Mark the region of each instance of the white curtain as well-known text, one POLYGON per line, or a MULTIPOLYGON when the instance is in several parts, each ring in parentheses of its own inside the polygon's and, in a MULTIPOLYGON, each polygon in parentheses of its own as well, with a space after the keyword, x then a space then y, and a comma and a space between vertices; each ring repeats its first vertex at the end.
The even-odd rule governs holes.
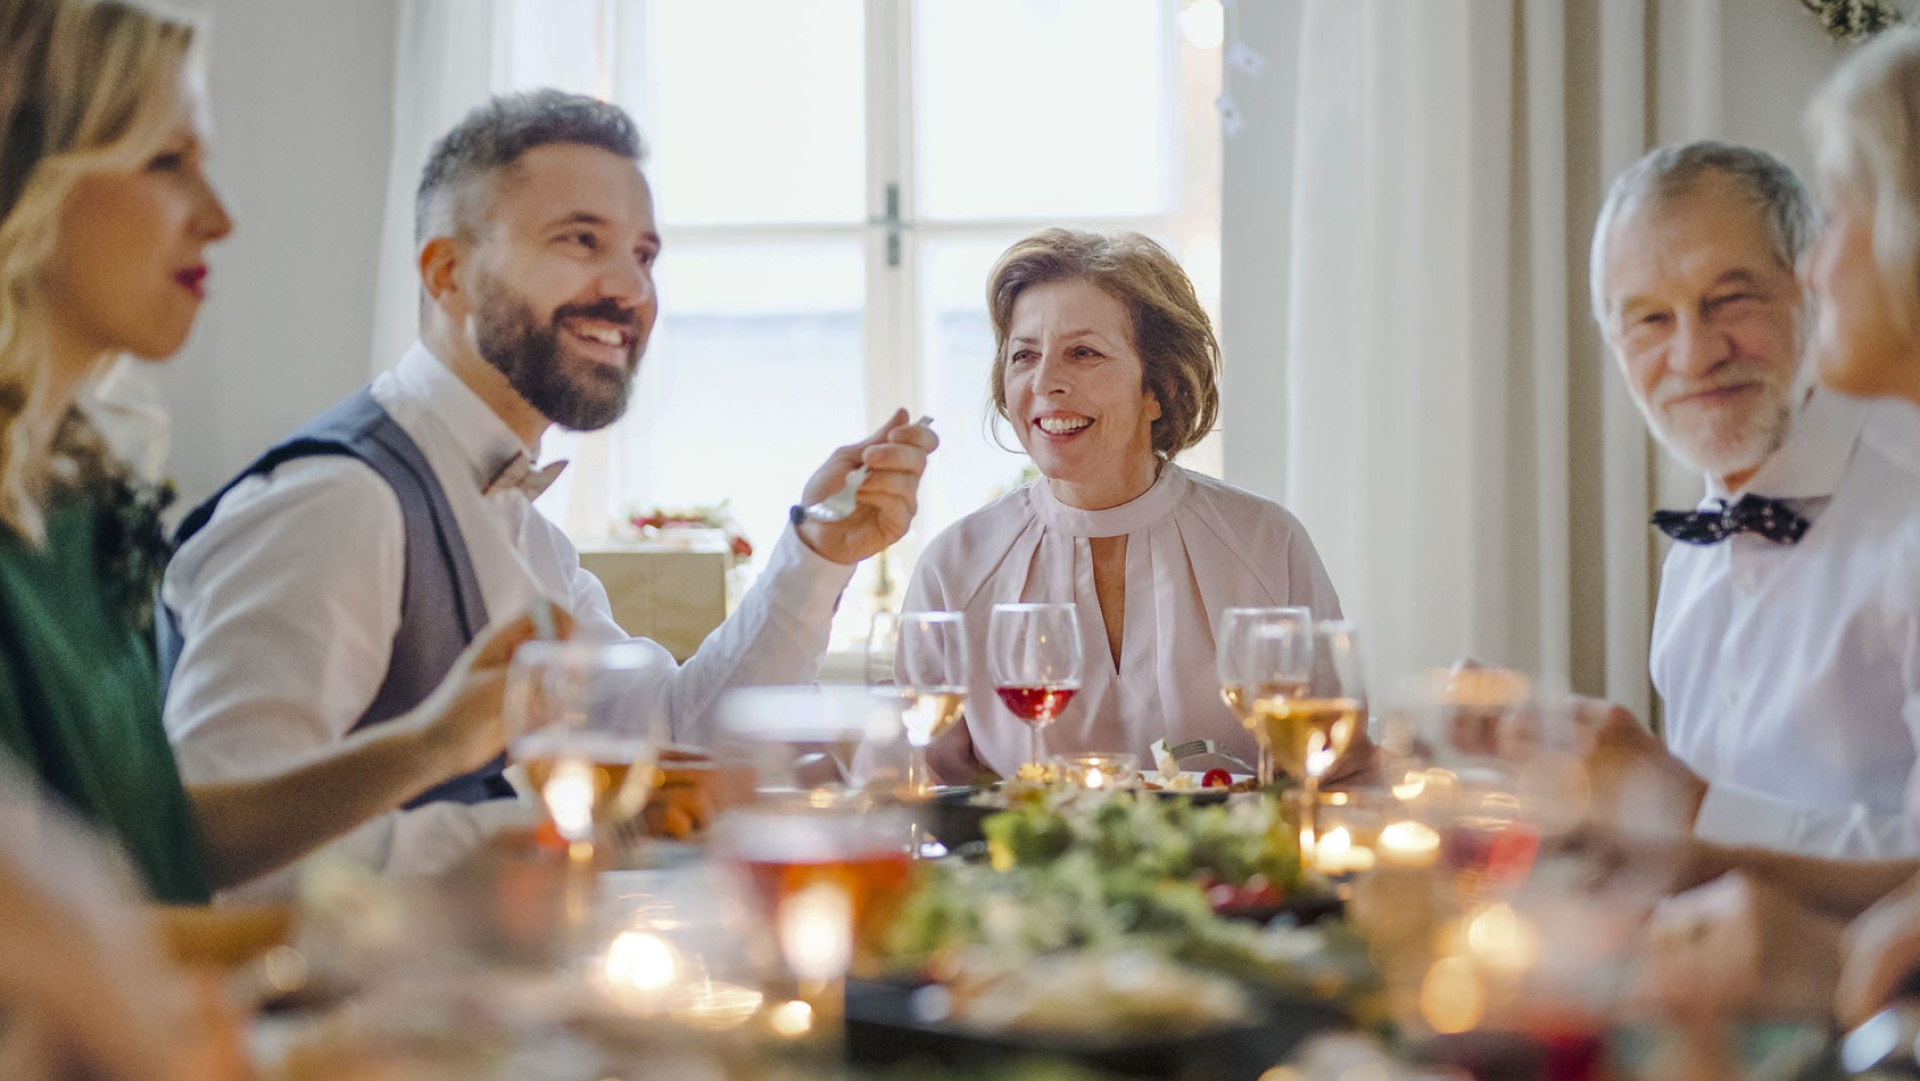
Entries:
POLYGON ((477 105, 506 86, 510 41, 495 0, 400 0, 397 16, 397 49, 393 141, 379 262, 371 363, 374 374, 390 368, 418 335, 418 280, 415 262, 413 198, 431 143, 477 105))
POLYGON ((1229 90, 1247 126, 1227 147, 1223 260, 1227 479, 1279 496, 1308 526, 1351 615, 1364 627, 1377 693, 1390 693, 1412 672, 1468 655, 1509 663, 1652 713, 1645 655, 1659 549, 1646 523, 1657 494, 1686 493, 1685 476, 1670 485, 1588 315, 1585 261, 1591 222, 1607 180, 1654 143, 1711 131, 1719 82, 1710 64, 1720 23, 1719 0, 1660 5, 1651 0, 1296 0, 1278 5, 1235 4, 1231 32, 1270 60, 1264 77, 1230 76, 1229 90))

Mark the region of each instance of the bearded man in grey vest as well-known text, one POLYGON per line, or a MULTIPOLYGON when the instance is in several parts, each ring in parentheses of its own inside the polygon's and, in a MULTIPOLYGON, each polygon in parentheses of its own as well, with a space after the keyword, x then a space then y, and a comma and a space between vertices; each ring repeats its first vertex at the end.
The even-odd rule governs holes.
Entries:
MULTIPOLYGON (((569 539, 530 505, 546 470, 533 467, 548 427, 599 430, 622 415, 657 309, 652 272, 661 247, 637 129, 620 108, 582 96, 545 91, 496 98, 467 117, 433 147, 416 198, 417 262, 423 294, 423 335, 394 368, 272 448, 182 523, 179 550, 163 584, 162 666, 172 671, 164 719, 184 775, 194 782, 233 779, 303 755, 408 709, 426 695, 490 614, 522 610, 550 597, 570 611, 578 639, 626 640, 600 583, 582 568, 569 539)), ((855 466, 869 467, 854 514, 830 525, 796 515, 738 609, 681 667, 659 646, 660 674, 640 690, 681 740, 699 740, 718 696, 733 686, 812 681, 826 652, 831 615, 856 563, 905 535, 934 435, 899 412, 872 437, 834 452, 800 492, 803 505, 840 489, 855 466)), ((451 779, 339 843, 355 857, 387 870, 441 870, 500 827, 528 816, 495 765, 451 779)))

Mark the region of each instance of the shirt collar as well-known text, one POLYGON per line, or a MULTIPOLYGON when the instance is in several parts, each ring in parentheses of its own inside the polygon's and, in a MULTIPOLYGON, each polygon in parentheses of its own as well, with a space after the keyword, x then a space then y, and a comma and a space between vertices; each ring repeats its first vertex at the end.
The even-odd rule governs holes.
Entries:
POLYGON ((406 352, 393 372, 404 391, 428 404, 428 413, 439 422, 467 465, 471 468, 477 489, 483 489, 515 455, 525 454, 530 464, 538 459, 539 446, 526 447, 510 427, 470 388, 423 343, 416 341, 406 352))
POLYGON ((1162 467, 1160 475, 1145 493, 1122 505, 1100 510, 1084 510, 1066 505, 1055 498, 1044 476, 1035 482, 1029 492, 1037 515, 1044 525, 1077 537, 1105 537, 1129 534, 1143 529, 1169 514, 1190 489, 1192 483, 1185 471, 1171 462, 1162 467))
POLYGON ((1804 405, 1792 418, 1786 439, 1739 492, 1729 492, 1716 476, 1707 477, 1707 499, 1702 506, 1748 494, 1784 499, 1818 499, 1832 496, 1840 485, 1867 419, 1867 403, 1815 387, 1804 405))

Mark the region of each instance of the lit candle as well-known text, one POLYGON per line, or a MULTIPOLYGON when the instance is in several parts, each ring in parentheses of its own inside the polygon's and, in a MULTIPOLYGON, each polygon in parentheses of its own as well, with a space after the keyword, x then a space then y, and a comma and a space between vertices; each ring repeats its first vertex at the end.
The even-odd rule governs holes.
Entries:
POLYGON ((597 785, 593 764, 582 758, 567 755, 552 766, 552 771, 541 790, 541 795, 556 828, 562 837, 570 842, 584 842, 592 837, 594 822, 594 806, 597 785))
POLYGON ((1509 905, 1497 903, 1486 906, 1471 918, 1465 929, 1465 941, 1474 959, 1488 969, 1505 974, 1516 975, 1531 969, 1538 960, 1540 951, 1540 936, 1532 923, 1522 917, 1509 905))
POLYGON ((1313 850, 1314 865, 1321 873, 1334 876, 1371 870, 1375 864, 1375 853, 1366 846, 1355 844, 1346 826, 1337 826, 1325 833, 1313 850))
POLYGON ((679 953, 669 942, 655 934, 639 931, 627 931, 618 935, 610 945, 602 962, 602 974, 609 992, 622 1006, 642 1012, 653 1012, 660 1004, 664 995, 675 983, 680 969, 679 953))
POLYGON ((768 1024, 776 1034, 791 1039, 797 1039, 806 1035, 812 1030, 815 1018, 813 1009, 806 1001, 790 1000, 773 1007, 769 1013, 768 1024))
POLYGON ((1054 761, 1055 773, 1071 786, 1094 791, 1129 788, 1139 760, 1134 755, 1120 753, 1057 756, 1054 761))
POLYGON ((844 977, 851 961, 853 942, 853 907, 846 891, 835 884, 822 882, 812 885, 790 896, 781 904, 778 916, 778 937, 783 954, 792 973, 803 981, 823 983, 844 977))
POLYGON ((1381 860, 1390 865, 1414 868, 1431 867, 1438 859, 1440 835, 1430 827, 1417 821, 1406 820, 1391 823, 1384 827, 1378 836, 1378 850, 1381 860))

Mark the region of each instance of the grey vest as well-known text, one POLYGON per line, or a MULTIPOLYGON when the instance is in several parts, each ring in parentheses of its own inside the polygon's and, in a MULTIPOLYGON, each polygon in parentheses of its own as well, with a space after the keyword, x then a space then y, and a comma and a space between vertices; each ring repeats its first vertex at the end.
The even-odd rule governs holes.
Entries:
MULTIPOLYGON (((264 454, 183 520, 175 540, 183 545, 207 524, 222 498, 243 479, 268 473, 285 462, 311 456, 346 455, 364 462, 392 487, 402 509, 406 555, 400 621, 384 682, 354 729, 388 720, 416 706, 436 688, 469 642, 486 626, 488 615, 466 546, 443 489, 419 447, 364 388, 311 421, 264 454)), ((514 795, 503 775, 504 755, 478 770, 435 785, 410 801, 408 807, 439 801, 471 803, 514 795)), ((169 684, 183 644, 175 614, 169 610, 156 622, 162 682, 169 684)))

